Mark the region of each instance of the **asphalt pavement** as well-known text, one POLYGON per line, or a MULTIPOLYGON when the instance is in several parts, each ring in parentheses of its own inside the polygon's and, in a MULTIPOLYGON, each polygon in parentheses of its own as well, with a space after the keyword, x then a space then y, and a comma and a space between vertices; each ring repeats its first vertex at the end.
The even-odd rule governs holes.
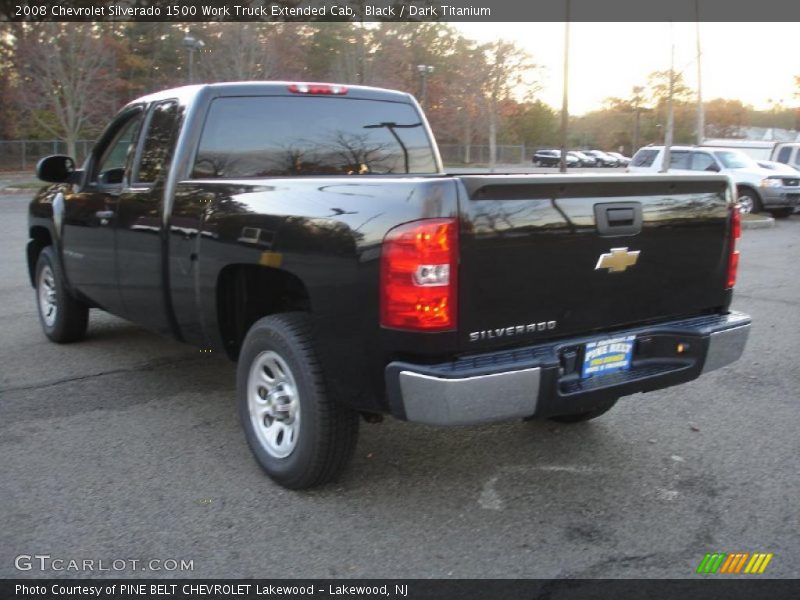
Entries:
POLYGON ((577 425, 517 421, 488 426, 442 429, 387 420, 381 425, 364 425, 353 464, 341 482, 312 492, 291 492, 274 485, 257 467, 240 432, 234 400, 234 366, 226 360, 165 339, 97 310, 92 312, 88 340, 63 347, 48 342, 40 331, 24 260, 27 202, 31 193, 0 196, 0 577, 60 576, 283 577, 465 577, 691 577, 707 552, 774 552, 765 577, 797 577, 800 558, 799 388, 800 384, 800 215, 778 222, 773 229, 745 230, 735 308, 753 315, 752 337, 741 361, 683 386, 622 399, 613 411, 593 422, 577 425), (125 567, 120 571, 86 571, 38 569, 56 558, 125 567), (169 570, 172 561, 192 561, 192 571, 169 570), (151 559, 156 570, 140 571, 151 559), (49 554, 50 560, 21 558, 49 554))

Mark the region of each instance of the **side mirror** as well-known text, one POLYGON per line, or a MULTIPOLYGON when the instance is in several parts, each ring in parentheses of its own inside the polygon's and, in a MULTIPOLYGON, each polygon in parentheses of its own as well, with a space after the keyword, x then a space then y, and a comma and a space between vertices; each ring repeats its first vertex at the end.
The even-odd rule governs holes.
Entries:
POLYGON ((718 172, 720 171, 720 167, 719 166, 715 164, 711 164, 704 170, 712 172, 718 172))
POLYGON ((98 183, 102 186, 118 185, 123 183, 125 168, 112 168, 105 171, 100 174, 98 183))
POLYGON ((75 170, 75 162, 71 157, 63 155, 52 155, 43 158, 36 164, 36 174, 39 179, 45 182, 54 183, 75 183, 78 178, 78 171, 75 170))

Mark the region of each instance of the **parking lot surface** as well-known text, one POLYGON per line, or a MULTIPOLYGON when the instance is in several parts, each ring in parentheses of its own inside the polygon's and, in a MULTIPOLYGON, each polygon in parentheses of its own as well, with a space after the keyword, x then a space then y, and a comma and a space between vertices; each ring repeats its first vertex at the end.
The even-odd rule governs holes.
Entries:
POLYGON ((386 420, 382 425, 364 425, 352 466, 340 483, 311 492, 293 493, 274 485, 257 467, 240 432, 234 400, 234 364, 168 340, 95 310, 86 342, 61 347, 47 342, 40 330, 24 260, 28 194, 0 194, 0 553, 0 577, 56 576, 257 577, 465 577, 691 577, 707 552, 773 552, 767 576, 794 577, 800 564, 800 472, 797 468, 800 370, 800 215, 778 222, 776 228, 745 231, 735 308, 752 314, 755 325, 742 360, 687 385, 622 399, 614 410, 594 422, 577 425, 517 421, 488 426, 441 429, 386 420), (15 569, 15 556, 37 554, 67 559, 192 560, 192 571, 57 572, 15 569))

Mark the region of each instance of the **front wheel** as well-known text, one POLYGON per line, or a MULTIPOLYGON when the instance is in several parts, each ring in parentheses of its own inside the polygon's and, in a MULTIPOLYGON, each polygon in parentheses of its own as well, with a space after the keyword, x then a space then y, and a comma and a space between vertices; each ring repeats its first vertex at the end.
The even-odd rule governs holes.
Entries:
POLYGON ((59 343, 67 343, 77 341, 85 337, 88 325, 88 317, 89 309, 87 305, 72 297, 66 287, 66 283, 52 246, 46 246, 40 253, 36 264, 35 279, 36 300, 40 322, 46 336, 52 341, 59 343))
POLYGON ((762 208, 760 200, 757 195, 756 192, 748 188, 738 188, 737 193, 739 210, 741 214, 747 214, 760 212, 762 208))
POLYGON ((237 393, 240 418, 248 444, 258 463, 273 480, 288 489, 306 489, 332 481, 343 471, 353 454, 358 434, 358 414, 328 396, 314 348, 309 317, 301 313, 287 313, 261 318, 250 329, 243 344, 237 371, 237 393))

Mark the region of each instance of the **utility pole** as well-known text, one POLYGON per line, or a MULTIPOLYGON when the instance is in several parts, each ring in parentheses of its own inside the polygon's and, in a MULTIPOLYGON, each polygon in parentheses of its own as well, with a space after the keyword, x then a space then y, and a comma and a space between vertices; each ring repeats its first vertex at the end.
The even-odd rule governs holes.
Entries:
POLYGON ((640 127, 641 105, 642 100, 641 95, 645 88, 641 86, 634 86, 633 89, 634 98, 633 96, 635 116, 633 140, 631 152, 631 157, 640 148, 640 127))
POLYGON ((695 0, 696 24, 696 51, 697 75, 697 145, 703 144, 704 138, 704 110, 702 92, 702 71, 701 58, 702 54, 701 50, 700 29, 700 13, 699 8, 700 0, 695 0))
POLYGON ((561 122, 561 135, 560 158, 559 169, 561 173, 567 172, 567 162, 566 158, 567 154, 568 136, 568 89, 569 67, 569 50, 570 28, 570 0, 566 0, 566 14, 564 36, 564 59, 562 109, 561 122))
POLYGON ((671 147, 673 143, 674 113, 673 115, 673 98, 675 78, 674 65, 674 52, 675 48, 673 30, 673 24, 670 22, 670 59, 669 82, 669 91, 667 109, 667 120, 664 145, 663 160, 660 172, 665 173, 668 171, 671 161, 671 147))

